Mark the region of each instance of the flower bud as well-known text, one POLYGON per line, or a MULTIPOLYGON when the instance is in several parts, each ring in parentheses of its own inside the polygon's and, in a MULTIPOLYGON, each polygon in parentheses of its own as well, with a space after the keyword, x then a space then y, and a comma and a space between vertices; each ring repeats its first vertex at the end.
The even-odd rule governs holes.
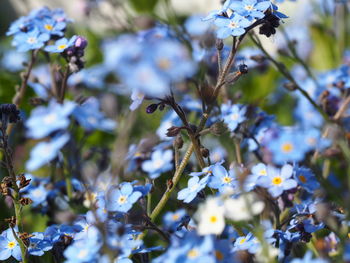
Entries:
POLYGON ((149 105, 146 109, 146 113, 150 114, 154 113, 157 109, 158 108, 158 104, 153 104, 149 105))

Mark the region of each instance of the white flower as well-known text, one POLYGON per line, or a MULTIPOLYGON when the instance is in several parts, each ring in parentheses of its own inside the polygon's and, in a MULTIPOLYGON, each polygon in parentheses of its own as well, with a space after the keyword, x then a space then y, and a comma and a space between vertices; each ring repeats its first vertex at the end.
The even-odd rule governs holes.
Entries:
POLYGON ((229 198, 224 201, 225 217, 234 221, 237 221, 250 220, 252 216, 258 214, 262 212, 264 208, 264 202, 260 201, 255 201, 254 195, 253 193, 249 193, 244 195, 240 195, 239 198, 235 199, 229 198), (248 206, 250 208, 250 212, 248 208, 248 206))
POLYGON ((224 229, 225 225, 224 214, 224 206, 219 198, 210 197, 206 199, 205 203, 200 205, 198 210, 195 215, 198 222, 198 226, 197 231, 199 235, 213 234, 217 235, 221 234, 224 229))

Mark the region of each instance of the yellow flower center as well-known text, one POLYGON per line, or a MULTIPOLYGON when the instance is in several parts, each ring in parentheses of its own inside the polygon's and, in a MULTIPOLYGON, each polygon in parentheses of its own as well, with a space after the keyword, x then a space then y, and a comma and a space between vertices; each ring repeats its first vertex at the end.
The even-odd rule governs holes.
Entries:
POLYGON ((306 177, 302 175, 301 176, 300 174, 299 179, 302 183, 306 183, 307 181, 306 177))
POLYGON ((224 259, 224 257, 223 253, 217 250, 215 252, 215 257, 220 261, 224 259))
POLYGON ((224 177, 223 177, 222 181, 227 184, 231 182, 232 180, 233 179, 227 176, 226 176, 224 177))
POLYGON ((254 10, 254 6, 252 5, 245 5, 245 9, 248 11, 253 11, 254 10))
POLYGON ((211 216, 209 221, 211 222, 209 223, 216 223, 218 220, 217 216, 213 216, 215 215, 211 216))
POLYGON ((272 179, 272 184, 276 185, 280 185, 282 182, 282 178, 279 176, 277 176, 272 179))
POLYGON ((267 173, 266 169, 263 169, 259 171, 258 175, 265 176, 267 175, 267 173))
POLYGON ((171 63, 169 59, 165 58, 160 59, 158 61, 158 65, 161 69, 166 70, 170 68, 171 67, 171 63))
POLYGON ((199 256, 198 250, 194 249, 192 249, 187 253, 187 257, 191 259, 195 258, 199 256))
POLYGON ((14 248, 16 245, 17 244, 13 241, 10 242, 9 241, 7 247, 10 249, 14 248))
POLYGON ((176 213, 172 215, 172 220, 175 221, 179 220, 180 217, 178 217, 180 216, 176 213))
POLYGON ((47 25, 44 25, 44 28, 47 30, 51 31, 53 28, 53 26, 49 24, 45 24, 47 25))
POLYGON ((240 240, 239 243, 240 244, 241 244, 245 243, 246 239, 247 238, 244 238, 240 240))
POLYGON ((120 196, 118 199, 118 203, 121 204, 123 204, 127 201, 127 197, 125 196, 120 196))
POLYGON ((65 44, 61 44, 63 45, 59 45, 58 48, 60 50, 64 49, 68 46, 65 44))
POLYGON ((283 144, 282 144, 281 148, 283 152, 288 153, 292 151, 294 147, 292 143, 288 142, 287 142, 283 144))

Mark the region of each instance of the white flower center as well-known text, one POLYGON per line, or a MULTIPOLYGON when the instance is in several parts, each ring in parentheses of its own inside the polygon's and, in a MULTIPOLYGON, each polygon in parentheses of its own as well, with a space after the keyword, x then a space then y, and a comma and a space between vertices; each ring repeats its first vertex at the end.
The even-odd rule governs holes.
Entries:
POLYGON ((231 21, 229 25, 228 26, 229 28, 234 29, 239 27, 238 23, 234 21, 231 21))
POLYGON ((77 258, 82 259, 83 259, 87 256, 89 252, 88 249, 82 249, 84 250, 80 250, 77 256, 77 258))
POLYGON ((245 5, 245 9, 248 11, 253 11, 254 10, 254 6, 252 5, 245 5))
POLYGON ((57 115, 54 113, 50 113, 52 114, 49 114, 45 116, 43 122, 44 120, 44 124, 50 124, 54 123, 57 119, 57 115))
POLYGON ((27 43, 32 44, 33 44, 37 43, 37 39, 34 37, 30 37, 27 39, 27 43))
POLYGON ((231 114, 231 120, 235 121, 238 120, 239 116, 239 114, 235 113, 233 114, 231 114))
POLYGON ((163 166, 164 162, 163 160, 159 159, 158 159, 154 161, 154 168, 157 169, 161 168, 163 166))

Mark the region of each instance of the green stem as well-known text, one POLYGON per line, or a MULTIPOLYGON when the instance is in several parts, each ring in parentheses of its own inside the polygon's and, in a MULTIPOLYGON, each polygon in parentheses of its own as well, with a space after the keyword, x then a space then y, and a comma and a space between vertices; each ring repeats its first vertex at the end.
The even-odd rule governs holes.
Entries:
MULTIPOLYGON (((14 203, 15 211, 16 223, 18 227, 18 231, 21 232, 22 226, 21 207, 21 206, 17 199, 14 203)), ((27 263, 28 261, 27 257, 26 256, 26 247, 23 242, 23 240, 18 237, 16 233, 14 233, 15 238, 18 243, 20 247, 22 259, 22 263, 27 263)), ((12 231, 14 232, 13 228, 12 231)))

